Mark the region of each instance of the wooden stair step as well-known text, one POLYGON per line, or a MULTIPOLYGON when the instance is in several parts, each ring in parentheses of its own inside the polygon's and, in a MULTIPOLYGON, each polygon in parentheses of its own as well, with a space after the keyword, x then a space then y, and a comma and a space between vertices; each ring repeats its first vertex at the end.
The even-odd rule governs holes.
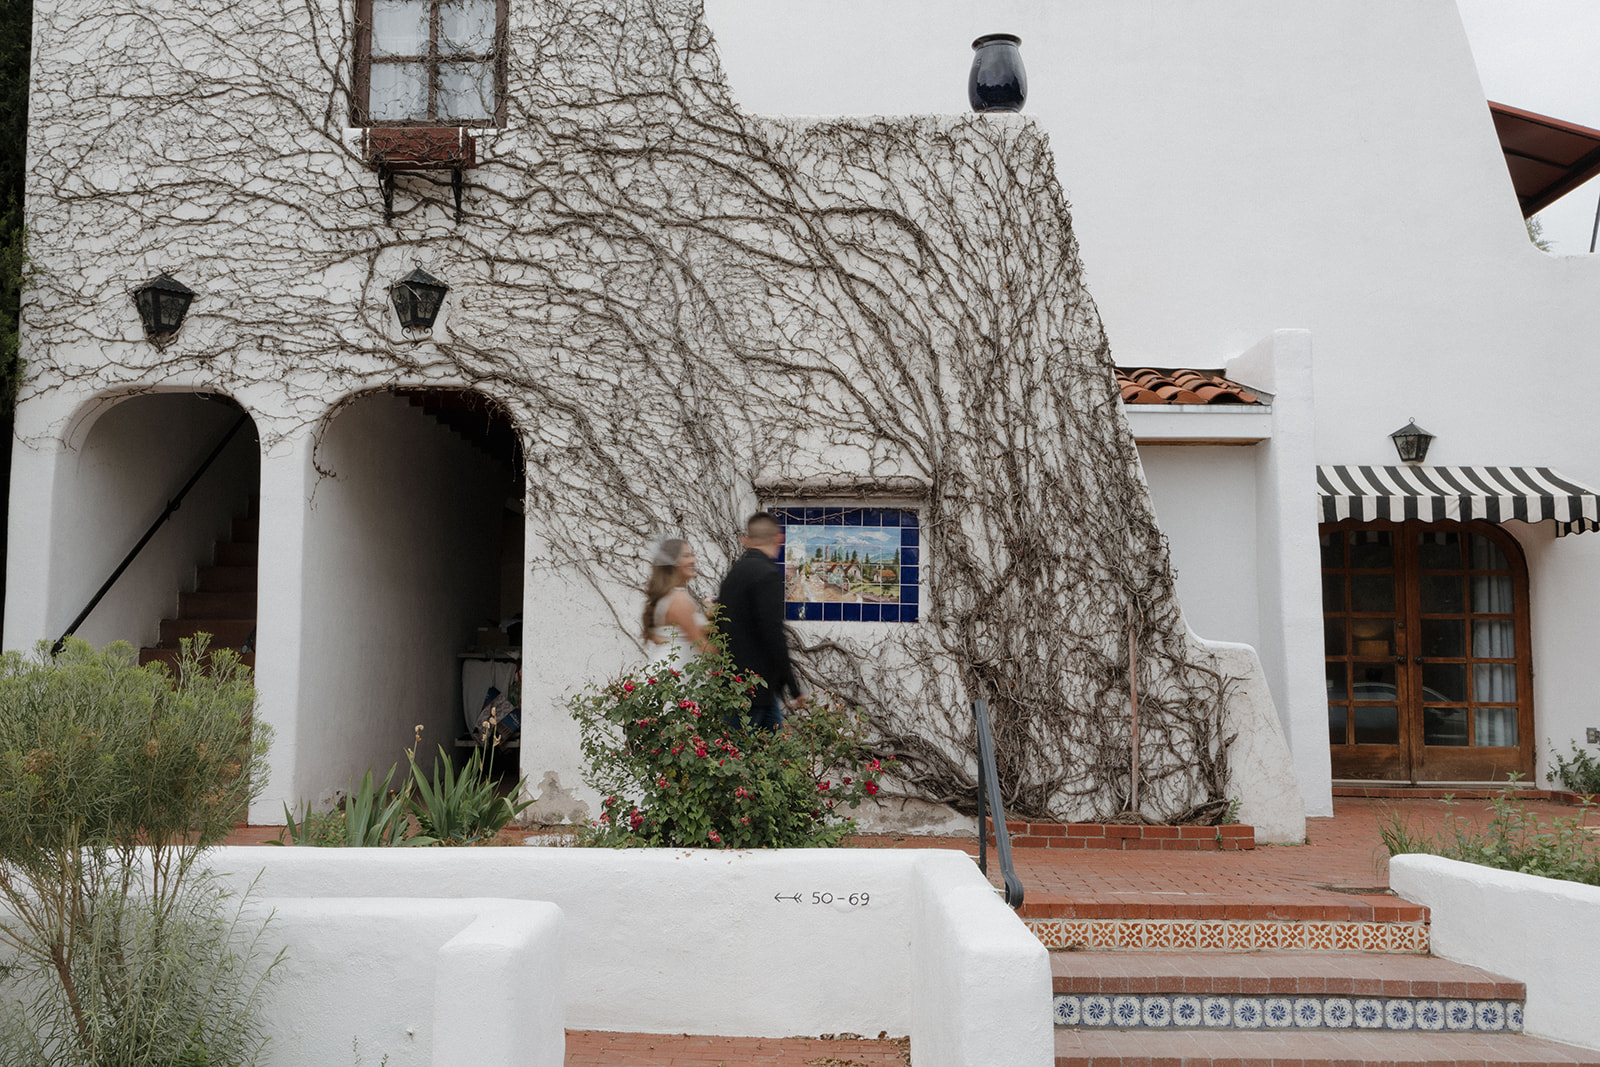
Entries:
POLYGON ((1279 952, 1206 953, 1146 951, 1051 952, 1053 991, 1059 994, 1153 994, 1207 996, 1317 996, 1521 1000, 1526 996, 1524 984, 1476 968, 1435 957, 1388 953, 1279 952))
MULTIPOLYGON (((178 659, 180 653, 180 649, 152 648, 145 648, 140 650, 139 659, 140 666, 158 662, 166 664, 171 670, 176 671, 178 659)), ((255 666, 256 657, 254 652, 240 654, 240 658, 244 665, 253 670, 255 666)), ((209 653, 205 660, 210 661, 209 653)))
POLYGON ((1350 1067, 1379 1064, 1389 1067, 1452 1067, 1469 1063, 1479 1067, 1546 1065, 1600 1065, 1600 1052, 1515 1033, 1437 1032, 1370 1030, 1305 1031, 1283 1030, 1166 1031, 1142 1030, 1057 1030, 1055 1039, 1056 1067, 1262 1067, 1279 1067, 1291 1063, 1304 1067, 1350 1067))
POLYGON ((239 648, 252 636, 256 624, 254 619, 185 618, 161 620, 159 648, 177 648, 180 640, 184 638, 192 638, 200 633, 211 634, 211 645, 222 647, 239 648))
POLYGON ((252 560, 251 565, 226 565, 202 566, 198 568, 198 579, 197 586, 200 591, 217 592, 255 592, 258 584, 258 571, 252 560))
POLYGON ((257 614, 257 592, 252 591, 201 591, 179 594, 178 618, 256 619, 257 614))
POLYGON ((241 566, 256 567, 259 561, 259 546, 256 542, 228 541, 215 544, 214 563, 220 566, 241 566))

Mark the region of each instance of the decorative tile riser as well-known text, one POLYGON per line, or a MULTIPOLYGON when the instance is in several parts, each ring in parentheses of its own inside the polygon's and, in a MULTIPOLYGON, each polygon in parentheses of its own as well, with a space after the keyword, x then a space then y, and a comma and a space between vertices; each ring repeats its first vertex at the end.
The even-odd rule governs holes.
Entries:
POLYGON ((1200 951, 1330 951, 1427 953, 1429 949, 1428 927, 1422 924, 1349 921, 1291 922, 1263 920, 1084 920, 1026 919, 1025 923, 1047 949, 1142 949, 1200 951))
POLYGON ((1293 998, 1160 995, 1088 995, 1056 994, 1053 999, 1054 1022, 1057 1027, 1123 1029, 1366 1030, 1476 1032, 1521 1032, 1523 1017, 1522 1000, 1453 1000, 1402 998, 1300 997, 1293 998))

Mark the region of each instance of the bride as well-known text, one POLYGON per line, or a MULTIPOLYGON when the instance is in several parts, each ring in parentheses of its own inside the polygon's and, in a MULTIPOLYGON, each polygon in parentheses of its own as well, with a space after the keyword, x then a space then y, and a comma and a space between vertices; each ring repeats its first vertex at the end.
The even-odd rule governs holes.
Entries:
POLYGON ((709 652, 708 621, 702 604, 686 587, 697 575, 695 554, 687 541, 680 539, 667 539, 660 544, 653 558, 642 619, 647 647, 653 647, 649 665, 683 665, 702 651, 709 652))

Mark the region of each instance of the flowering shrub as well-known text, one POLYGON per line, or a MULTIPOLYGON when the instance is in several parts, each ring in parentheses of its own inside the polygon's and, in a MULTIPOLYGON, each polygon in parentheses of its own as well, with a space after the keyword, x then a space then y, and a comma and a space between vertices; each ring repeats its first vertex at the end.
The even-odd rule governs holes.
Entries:
POLYGON ((830 846, 854 831, 854 820, 844 813, 878 791, 882 765, 865 752, 866 715, 820 695, 789 714, 781 731, 751 730, 748 717, 753 683, 720 656, 698 658, 682 666, 629 675, 579 695, 569 705, 580 726, 588 780, 605 795, 598 824, 585 836, 588 843, 620 847, 654 846, 728 848, 830 846))

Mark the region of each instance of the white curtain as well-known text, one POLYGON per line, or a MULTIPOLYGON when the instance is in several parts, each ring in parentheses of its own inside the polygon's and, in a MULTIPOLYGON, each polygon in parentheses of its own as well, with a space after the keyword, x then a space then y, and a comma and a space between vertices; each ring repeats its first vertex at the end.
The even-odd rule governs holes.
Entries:
POLYGON ((1487 574, 1474 574, 1471 579, 1472 596, 1471 609, 1474 613, 1513 613, 1513 587, 1511 575, 1487 574))
POLYGON ((1513 708, 1489 708, 1479 707, 1474 709, 1474 744, 1480 746, 1510 747, 1517 745, 1517 710, 1513 708))

